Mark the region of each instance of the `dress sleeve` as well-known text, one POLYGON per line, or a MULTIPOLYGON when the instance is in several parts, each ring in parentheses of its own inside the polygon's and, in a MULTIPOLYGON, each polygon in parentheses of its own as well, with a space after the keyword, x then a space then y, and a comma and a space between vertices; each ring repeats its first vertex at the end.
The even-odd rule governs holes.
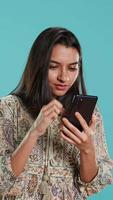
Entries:
POLYGON ((0 101, 0 193, 5 193, 5 191, 8 191, 12 186, 13 185, 16 178, 13 173, 11 168, 11 164, 10 159, 11 155, 14 150, 14 135, 16 131, 16 128, 14 124, 14 109, 11 104, 9 100, 8 102, 5 98, 1 98, 0 101))
POLYGON ((102 189, 107 185, 112 183, 112 172, 113 162, 110 158, 109 153, 108 155, 108 150, 106 142, 104 130, 103 126, 103 122, 102 117, 98 109, 96 108, 95 112, 97 121, 96 120, 96 125, 95 134, 93 135, 94 139, 96 153, 97 163, 99 168, 98 173, 94 179, 89 183, 86 183, 82 181, 81 182, 79 170, 80 166, 80 159, 79 162, 78 167, 78 171, 76 181, 77 186, 80 191, 84 197, 88 196, 94 193, 98 192, 102 189))

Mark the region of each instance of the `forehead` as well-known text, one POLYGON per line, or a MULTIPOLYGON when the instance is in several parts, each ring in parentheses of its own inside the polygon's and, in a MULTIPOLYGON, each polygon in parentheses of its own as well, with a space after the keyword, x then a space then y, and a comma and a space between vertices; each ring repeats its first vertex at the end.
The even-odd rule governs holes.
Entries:
POLYGON ((67 62, 69 63, 74 62, 79 60, 79 54, 76 48, 71 47, 67 47, 63 45, 59 44, 58 44, 54 46, 52 50, 51 56, 51 60, 55 60, 60 62, 63 61, 67 62))

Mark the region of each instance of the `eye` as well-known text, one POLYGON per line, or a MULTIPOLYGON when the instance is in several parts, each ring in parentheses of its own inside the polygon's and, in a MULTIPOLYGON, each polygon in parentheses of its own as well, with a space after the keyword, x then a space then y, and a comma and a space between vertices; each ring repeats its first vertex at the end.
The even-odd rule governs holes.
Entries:
POLYGON ((67 68, 71 71, 76 71, 80 68, 76 65, 72 66, 70 66, 67 68))
POLYGON ((53 70, 58 68, 58 66, 56 65, 49 65, 49 69, 53 69, 53 70))

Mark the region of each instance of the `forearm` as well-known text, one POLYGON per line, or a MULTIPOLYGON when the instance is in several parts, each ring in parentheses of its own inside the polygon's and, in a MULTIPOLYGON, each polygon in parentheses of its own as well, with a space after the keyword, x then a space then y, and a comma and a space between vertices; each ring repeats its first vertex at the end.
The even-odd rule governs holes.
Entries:
POLYGON ((80 155, 80 177, 82 181, 86 182, 90 182, 96 175, 98 171, 98 168, 96 160, 95 151, 94 147, 91 148, 91 149, 85 152, 81 152, 80 155))
POLYGON ((37 138, 34 132, 30 133, 32 132, 28 132, 28 133, 18 147, 13 153, 11 157, 11 165, 14 175, 17 176, 22 172, 29 156, 37 140, 37 138))

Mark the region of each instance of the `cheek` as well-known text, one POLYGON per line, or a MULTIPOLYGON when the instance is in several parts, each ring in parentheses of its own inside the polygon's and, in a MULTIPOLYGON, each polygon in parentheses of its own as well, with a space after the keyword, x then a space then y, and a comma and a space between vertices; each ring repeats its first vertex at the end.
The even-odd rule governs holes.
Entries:
POLYGON ((48 75, 48 79, 49 83, 54 82, 54 81, 56 78, 56 73, 54 72, 49 72, 48 75))
POLYGON ((78 72, 77 74, 73 74, 73 76, 71 73, 70 78, 70 84, 73 85, 73 84, 76 80, 78 76, 78 72))

